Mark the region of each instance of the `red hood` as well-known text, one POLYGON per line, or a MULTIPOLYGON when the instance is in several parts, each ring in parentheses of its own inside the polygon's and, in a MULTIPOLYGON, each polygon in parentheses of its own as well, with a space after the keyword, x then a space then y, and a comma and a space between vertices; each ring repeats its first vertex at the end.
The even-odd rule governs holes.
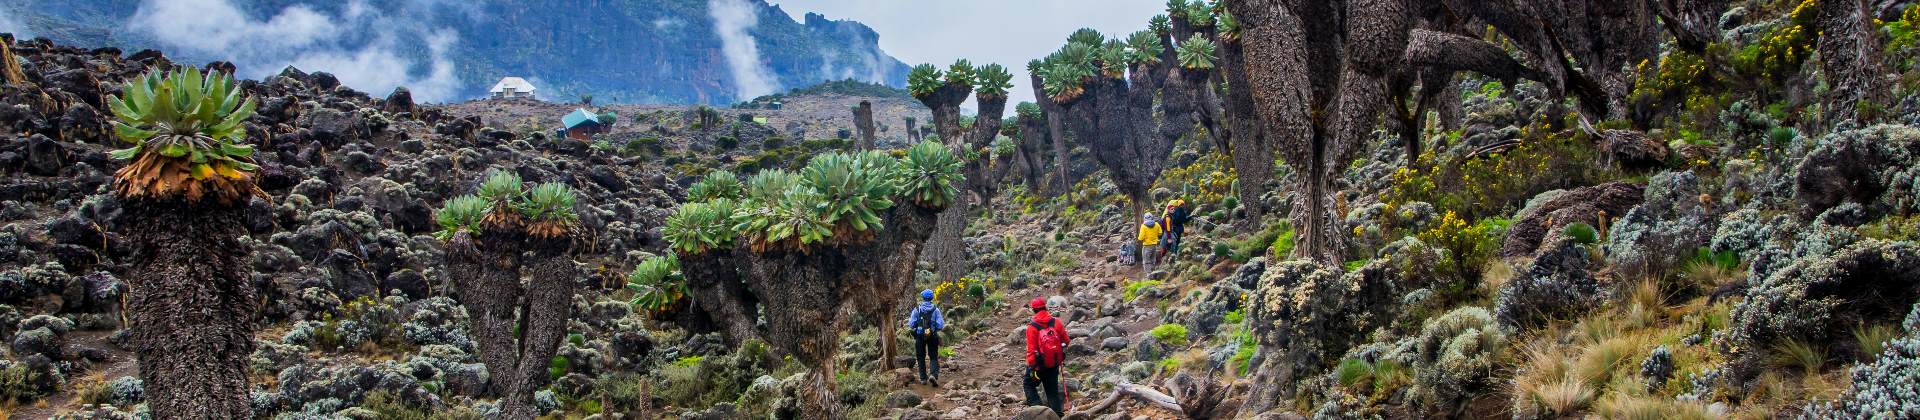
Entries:
POLYGON ((1035 313, 1031 320, 1042 325, 1046 325, 1049 320, 1053 319, 1049 311, 1043 310, 1035 313))

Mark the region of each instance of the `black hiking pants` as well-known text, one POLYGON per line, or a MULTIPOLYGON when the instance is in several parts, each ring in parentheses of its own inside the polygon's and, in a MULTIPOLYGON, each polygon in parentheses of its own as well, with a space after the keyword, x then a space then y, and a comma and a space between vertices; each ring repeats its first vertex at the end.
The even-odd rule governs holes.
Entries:
POLYGON ((1164 236, 1163 243, 1165 247, 1165 254, 1170 255, 1177 255, 1179 251, 1183 237, 1183 231, 1179 229, 1169 229, 1164 236))
POLYGON ((927 381, 930 373, 933 379, 937 381, 939 374, 939 359, 940 338, 937 331, 924 334, 914 334, 915 365, 921 381, 927 381))
POLYGON ((1044 387, 1045 405, 1059 415, 1064 415, 1064 403, 1059 381, 1059 368, 1050 368, 1029 366, 1023 378, 1023 385, 1027 406, 1042 405, 1040 390, 1044 387))

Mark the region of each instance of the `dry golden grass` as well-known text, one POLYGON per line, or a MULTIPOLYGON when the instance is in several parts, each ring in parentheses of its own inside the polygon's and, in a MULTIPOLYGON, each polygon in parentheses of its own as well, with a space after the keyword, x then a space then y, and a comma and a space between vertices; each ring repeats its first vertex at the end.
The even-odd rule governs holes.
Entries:
POLYGON ((1530 381, 1516 382, 1516 393, 1517 399, 1512 410, 1523 417, 1542 418, 1550 418, 1574 414, 1587 409, 1598 395, 1598 390, 1587 385, 1584 381, 1569 375, 1564 375, 1559 378, 1542 382, 1530 381))
POLYGON ((1635 396, 1623 394, 1614 394, 1598 403, 1597 412, 1598 417, 1606 419, 1639 420, 1704 420, 1717 418, 1708 412, 1704 406, 1696 403, 1682 402, 1669 398, 1653 396, 1635 396))
POLYGON ((1496 258, 1485 265, 1482 273, 1481 284, 1482 289, 1488 291, 1485 295, 1492 296, 1503 286, 1517 275, 1512 265, 1502 259, 1496 258))
POLYGON ((82 404, 100 404, 106 401, 106 383, 107 379, 102 372, 93 372, 69 384, 71 389, 75 390, 75 400, 82 404))

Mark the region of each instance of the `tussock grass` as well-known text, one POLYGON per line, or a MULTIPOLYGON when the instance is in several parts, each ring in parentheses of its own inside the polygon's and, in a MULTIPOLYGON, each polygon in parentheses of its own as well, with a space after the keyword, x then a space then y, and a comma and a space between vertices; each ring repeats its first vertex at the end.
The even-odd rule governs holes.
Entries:
POLYGON ((1717 418, 1709 413, 1703 405, 1660 397, 1622 395, 1616 395, 1601 401, 1597 410, 1600 418, 1631 420, 1704 420, 1717 418))
POLYGON ((1817 373, 1823 368, 1828 358, 1828 353, 1825 348, 1795 339, 1786 339, 1774 346, 1768 360, 1768 366, 1777 369, 1790 369, 1807 374, 1817 373))
POLYGON ((1899 332, 1894 326, 1886 324, 1856 326, 1852 332, 1859 352, 1857 360, 1863 363, 1870 362, 1878 358, 1888 341, 1898 336, 1899 332))

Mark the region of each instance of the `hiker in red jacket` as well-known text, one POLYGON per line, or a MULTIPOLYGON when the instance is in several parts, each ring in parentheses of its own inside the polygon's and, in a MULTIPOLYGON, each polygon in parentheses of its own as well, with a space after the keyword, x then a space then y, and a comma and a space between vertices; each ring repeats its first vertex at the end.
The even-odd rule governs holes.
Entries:
POLYGON ((1059 376, 1069 338, 1063 320, 1053 317, 1047 310, 1047 300, 1043 297, 1035 297, 1029 305, 1034 314, 1025 331, 1027 372, 1022 381, 1027 405, 1042 405, 1040 388, 1044 388, 1046 400, 1044 404, 1058 415, 1064 415, 1063 396, 1059 381, 1059 376))

